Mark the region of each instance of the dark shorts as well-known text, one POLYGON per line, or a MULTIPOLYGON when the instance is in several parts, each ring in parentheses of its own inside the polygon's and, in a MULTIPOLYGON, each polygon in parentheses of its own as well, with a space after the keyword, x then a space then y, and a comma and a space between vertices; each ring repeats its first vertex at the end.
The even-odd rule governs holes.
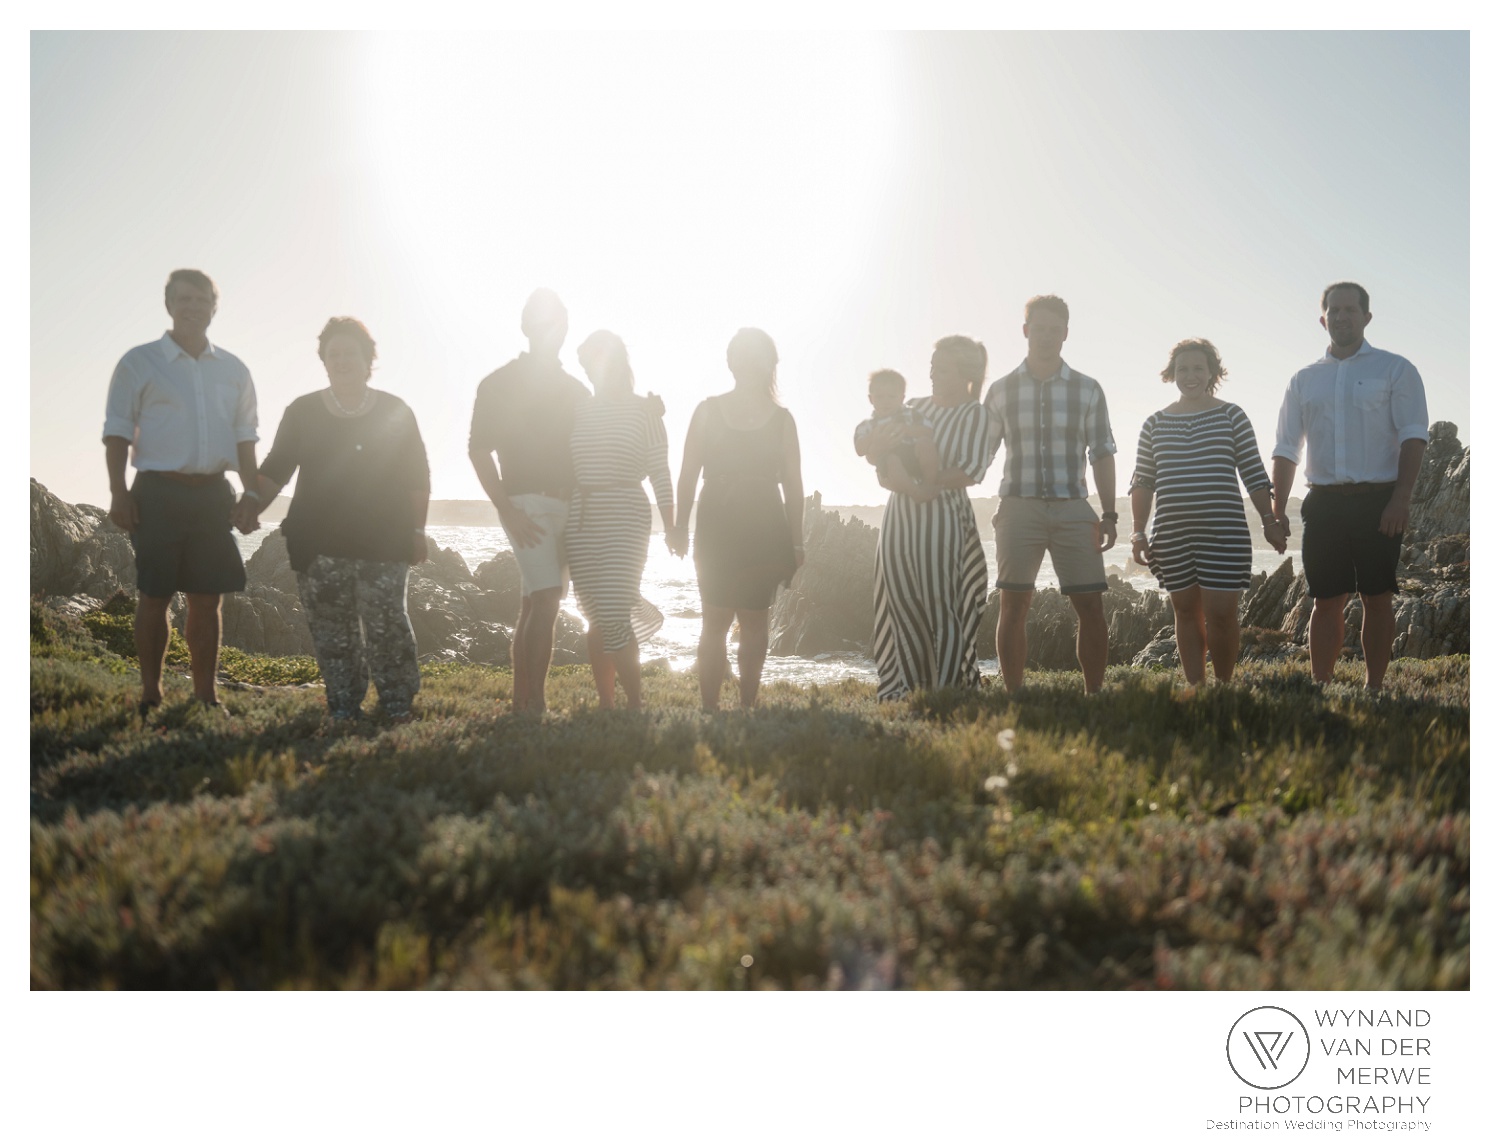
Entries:
POLYGON ((138 525, 130 540, 135 553, 138 591, 151 598, 168 598, 177 592, 196 594, 220 594, 244 590, 246 580, 244 566, 228 519, 236 498, 227 479, 220 478, 198 486, 180 483, 153 472, 140 472, 131 489, 138 508, 138 525))
POLYGON ((1378 532, 1380 518, 1389 502, 1394 485, 1375 485, 1348 493, 1315 487, 1310 489, 1300 508, 1303 525, 1302 558, 1309 594, 1314 598, 1331 598, 1352 593, 1376 596, 1397 590, 1397 568, 1403 537, 1387 537, 1378 532))

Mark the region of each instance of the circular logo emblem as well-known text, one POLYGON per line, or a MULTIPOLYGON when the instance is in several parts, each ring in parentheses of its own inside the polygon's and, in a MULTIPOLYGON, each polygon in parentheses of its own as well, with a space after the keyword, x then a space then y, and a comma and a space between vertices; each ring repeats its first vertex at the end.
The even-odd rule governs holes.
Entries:
POLYGON ((1301 1075, 1309 1060, 1311 1051, 1310 1037, 1303 1023, 1289 1011, 1275 1006, 1262 1006, 1252 1009, 1240 1017, 1231 1028, 1226 1045, 1228 1061, 1235 1074, 1248 1085, 1261 1090, 1274 1090, 1288 1085, 1301 1075))

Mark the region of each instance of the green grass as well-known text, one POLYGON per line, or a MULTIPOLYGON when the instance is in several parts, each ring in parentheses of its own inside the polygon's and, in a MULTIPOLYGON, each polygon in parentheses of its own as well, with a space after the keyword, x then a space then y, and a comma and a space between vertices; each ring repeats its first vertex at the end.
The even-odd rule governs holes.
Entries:
POLYGON ((32 611, 31 979, 33 987, 1264 988, 1460 988, 1469 986, 1468 658, 1394 662, 1386 696, 1367 698, 1353 662, 1323 691, 1297 665, 1246 665, 1234 685, 1183 695, 1173 674, 1111 669, 1104 694, 1085 699, 1078 674, 1037 673, 1023 694, 941 692, 881 706, 866 683, 767 687, 761 711, 701 715, 694 678, 659 673, 646 677, 647 716, 598 711, 586 666, 554 670, 546 719, 509 717, 509 671, 448 665, 425 668, 418 723, 328 733, 319 688, 298 688, 305 666, 247 655, 231 668, 253 685, 224 691, 228 720, 187 705, 188 682, 173 673, 162 713, 145 727, 134 716, 138 682, 129 661, 79 623, 32 611))

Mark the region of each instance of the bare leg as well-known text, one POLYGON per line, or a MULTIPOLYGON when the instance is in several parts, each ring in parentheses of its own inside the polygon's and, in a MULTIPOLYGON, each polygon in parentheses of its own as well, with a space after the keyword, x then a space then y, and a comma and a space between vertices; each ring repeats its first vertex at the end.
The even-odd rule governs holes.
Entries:
POLYGON ((1348 595, 1314 600, 1309 629, 1309 644, 1313 679, 1321 684, 1330 681, 1344 641, 1345 631, 1344 611, 1348 595))
POLYGON ((1033 598, 1033 592, 1001 589, 999 621, 997 627, 997 655, 1006 689, 1012 693, 1019 691, 1023 684, 1027 653, 1026 617, 1033 598))
POLYGON ((168 613, 171 598, 153 598, 143 594, 138 597, 134 632, 142 684, 142 703, 146 705, 159 704, 162 699, 161 679, 170 636, 168 613))
POLYGON ((1392 591, 1376 596, 1361 595, 1363 615, 1361 633, 1361 643, 1366 665, 1366 688, 1375 692, 1381 689, 1386 671, 1392 655, 1395 623, 1392 591))
POLYGON ((529 708, 531 698, 527 656, 524 651, 526 643, 526 632, 530 625, 531 607, 531 595, 523 595, 517 622, 514 629, 511 651, 513 678, 513 689, 512 712, 521 712, 529 708))
POLYGON ((703 609, 703 624, 698 647, 698 668, 703 709, 709 712, 718 712, 720 692, 728 665, 726 653, 726 639, 735 612, 729 608, 711 606, 704 604, 703 609))
POLYGON ((1067 595, 1077 615, 1076 653, 1084 677, 1086 693, 1097 693, 1102 686, 1108 655, 1108 632, 1102 602, 1102 592, 1067 595))
POLYGON ((1238 660, 1241 644, 1238 610, 1240 591, 1203 589, 1202 594, 1202 608, 1206 622, 1206 635, 1208 651, 1212 659, 1216 680, 1222 683, 1230 681, 1238 660))
POLYGON ((615 657, 604 649, 603 633, 596 625, 591 623, 587 633, 587 643, 588 653, 601 709, 614 709, 616 671, 615 657))
POLYGON ((1202 594, 1197 584, 1170 594, 1174 617, 1174 628, 1178 654, 1186 680, 1192 687, 1201 684, 1205 678, 1206 633, 1202 594))
POLYGON ((221 629, 221 596, 217 594, 186 594, 187 614, 185 634, 190 654, 190 663, 195 699, 211 703, 216 701, 216 679, 221 629))
POLYGON ((562 594, 562 587, 535 590, 529 597, 529 609, 526 614, 526 626, 523 636, 518 639, 526 665, 528 688, 525 710, 541 713, 546 711, 545 685, 554 646, 555 625, 562 594))
POLYGON ((610 656, 612 673, 618 676, 619 682, 625 693, 628 710, 638 711, 642 708, 641 679, 639 645, 633 636, 625 649, 613 652, 610 656))
POLYGON ((742 710, 755 707, 768 644, 769 609, 738 610, 740 626, 739 655, 738 653, 740 701, 742 710))

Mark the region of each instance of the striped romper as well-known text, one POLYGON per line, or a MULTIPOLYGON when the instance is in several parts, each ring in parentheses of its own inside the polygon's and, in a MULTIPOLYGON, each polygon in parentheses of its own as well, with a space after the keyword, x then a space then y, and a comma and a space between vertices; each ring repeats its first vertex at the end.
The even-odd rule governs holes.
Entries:
POLYGON ((1247 493, 1271 487, 1250 421, 1240 406, 1225 402, 1197 413, 1156 412, 1143 424, 1131 486, 1153 489, 1155 497, 1149 566, 1164 589, 1173 593, 1196 585, 1204 589, 1238 591, 1251 584, 1252 546, 1239 487, 1242 480, 1247 493))

